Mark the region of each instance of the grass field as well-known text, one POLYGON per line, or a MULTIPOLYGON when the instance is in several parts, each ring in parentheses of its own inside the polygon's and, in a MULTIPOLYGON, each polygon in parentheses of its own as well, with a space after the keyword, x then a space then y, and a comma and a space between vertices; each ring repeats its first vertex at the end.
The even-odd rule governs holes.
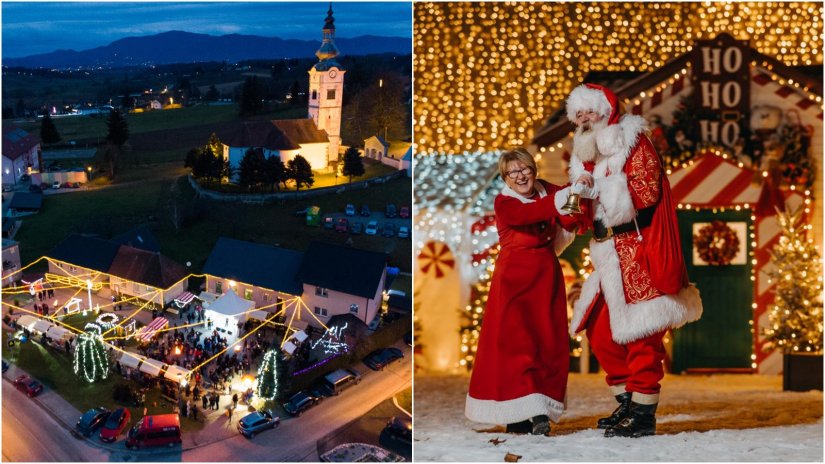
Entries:
MULTIPOLYGON (((112 410, 126 405, 116 403, 113 398, 114 387, 120 383, 126 383, 134 387, 138 387, 134 382, 125 380, 116 374, 111 374, 106 380, 92 384, 83 381, 74 374, 72 366, 73 361, 69 356, 62 352, 42 346, 37 342, 16 343, 13 347, 9 347, 7 342, 11 335, 3 331, 3 357, 19 367, 41 382, 47 390, 53 390, 76 408, 82 413, 90 408, 102 406, 112 410)), ((148 390, 146 397, 147 415, 171 413, 174 406, 161 396, 158 388, 148 390)), ((181 426, 184 432, 203 429, 204 423, 181 417, 181 426)), ((132 417, 130 424, 134 424, 139 418, 143 417, 143 408, 129 407, 132 417)))

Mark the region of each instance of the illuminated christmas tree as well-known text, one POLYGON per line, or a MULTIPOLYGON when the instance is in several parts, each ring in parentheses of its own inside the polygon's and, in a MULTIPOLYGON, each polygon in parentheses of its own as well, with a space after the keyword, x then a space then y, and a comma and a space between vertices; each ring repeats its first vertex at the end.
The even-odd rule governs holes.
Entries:
POLYGON ((801 208, 795 212, 785 211, 777 215, 782 232, 779 242, 771 252, 771 261, 774 266, 769 272, 770 282, 776 282, 776 290, 774 303, 770 309, 769 318, 770 326, 762 332, 765 336, 764 351, 778 349, 785 353, 805 352, 818 353, 823 349, 823 334, 822 295, 823 283, 822 270, 819 252, 808 237, 806 231, 812 226, 801 224, 801 208))
POLYGON ((274 400, 278 392, 278 355, 280 350, 274 349, 266 352, 261 362, 257 375, 257 387, 256 392, 257 396, 265 400, 274 400))
POLYGON ((78 335, 78 339, 74 355, 74 373, 91 384, 99 380, 105 380, 109 374, 109 362, 104 344, 102 338, 99 334, 89 333, 78 335))
POLYGON ((461 357, 459 361, 460 365, 470 370, 472 369, 476 353, 481 326, 490 288, 491 280, 499 250, 497 246, 491 250, 485 270, 480 279, 471 289, 470 300, 471 303, 467 305, 462 313, 460 332, 461 340, 461 357))

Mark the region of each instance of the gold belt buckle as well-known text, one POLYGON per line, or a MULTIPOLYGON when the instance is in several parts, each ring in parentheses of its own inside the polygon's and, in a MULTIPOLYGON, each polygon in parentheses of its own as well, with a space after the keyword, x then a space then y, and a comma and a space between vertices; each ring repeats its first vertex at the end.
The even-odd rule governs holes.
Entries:
POLYGON ((613 233, 612 227, 607 227, 606 229, 607 231, 607 235, 602 238, 595 238, 596 242, 600 243, 606 241, 611 238, 612 238, 614 234, 613 233))

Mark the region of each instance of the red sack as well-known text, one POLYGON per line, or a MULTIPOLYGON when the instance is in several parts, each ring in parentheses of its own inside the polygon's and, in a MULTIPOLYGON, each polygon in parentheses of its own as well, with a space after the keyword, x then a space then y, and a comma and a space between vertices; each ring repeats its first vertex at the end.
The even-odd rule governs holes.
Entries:
POLYGON ((681 245, 675 206, 672 201, 671 190, 667 176, 662 172, 662 179, 661 198, 656 207, 650 226, 642 230, 644 251, 653 286, 664 294, 675 294, 688 285, 688 278, 681 245))

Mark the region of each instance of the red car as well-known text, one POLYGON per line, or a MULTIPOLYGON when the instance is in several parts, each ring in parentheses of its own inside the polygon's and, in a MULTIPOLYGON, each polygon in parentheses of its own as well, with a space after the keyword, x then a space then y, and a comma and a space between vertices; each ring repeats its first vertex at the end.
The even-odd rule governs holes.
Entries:
POLYGON ((399 217, 402 218, 409 218, 410 216, 410 208, 407 206, 402 206, 399 211, 399 217))
POLYGON ((43 385, 34 379, 29 376, 25 374, 16 378, 13 382, 17 389, 31 397, 37 396, 43 389, 43 385))
POLYGON ((125 408, 119 408, 112 412, 102 428, 99 435, 101 441, 108 442, 114 442, 128 425, 130 418, 130 411, 125 408))
POLYGON ((342 217, 337 219, 335 226, 335 231, 338 232, 347 232, 348 230, 348 220, 342 217))

